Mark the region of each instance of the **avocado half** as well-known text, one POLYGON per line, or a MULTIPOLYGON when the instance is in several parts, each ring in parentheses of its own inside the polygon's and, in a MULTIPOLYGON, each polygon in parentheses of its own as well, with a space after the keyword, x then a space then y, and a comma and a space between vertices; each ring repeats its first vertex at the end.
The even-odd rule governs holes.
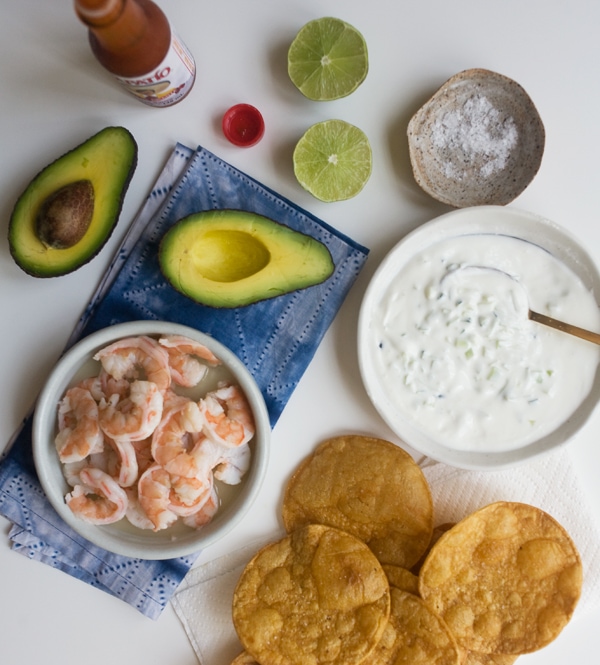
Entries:
POLYGON ((122 127, 107 127, 44 168, 30 183, 15 204, 10 220, 8 236, 10 251, 15 261, 25 272, 36 277, 53 277, 67 274, 82 266, 94 257, 106 243, 115 227, 121 211, 125 195, 137 164, 138 147, 136 141, 128 130, 122 127), (60 191, 83 181, 91 183, 93 190, 93 210, 85 233, 74 245, 66 247, 56 247, 41 240, 38 228, 38 217, 49 200, 60 191))
POLYGON ((328 248, 318 240, 258 214, 237 210, 211 210, 190 215, 178 221, 162 238, 159 250, 159 263, 165 278, 178 291, 199 303, 218 308, 240 307, 319 284, 332 275, 335 266, 328 248))

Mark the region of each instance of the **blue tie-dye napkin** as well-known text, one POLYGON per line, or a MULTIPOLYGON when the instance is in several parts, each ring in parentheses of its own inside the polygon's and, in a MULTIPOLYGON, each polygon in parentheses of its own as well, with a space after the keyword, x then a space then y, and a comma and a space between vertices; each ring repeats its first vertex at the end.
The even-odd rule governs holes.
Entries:
MULTIPOLYGON (((133 223, 112 264, 68 342, 67 346, 93 331, 124 321, 143 319, 172 321, 194 327, 213 336, 233 350, 245 364, 262 390, 273 427, 366 260, 368 250, 201 147, 195 151, 177 144, 139 215, 133 223), (224 208, 242 209, 261 214, 318 239, 328 247, 336 267, 333 275, 323 284, 241 308, 217 309, 198 305, 172 289, 161 275, 157 260, 157 247, 166 230, 179 219, 193 212, 224 208)), ((0 513, 14 523, 10 533, 13 548, 29 557, 51 565, 120 598, 151 618, 157 619, 198 555, 164 561, 133 559, 109 553, 75 534, 52 509, 39 485, 31 454, 31 420, 29 416, 12 443, 0 467, 0 513)))

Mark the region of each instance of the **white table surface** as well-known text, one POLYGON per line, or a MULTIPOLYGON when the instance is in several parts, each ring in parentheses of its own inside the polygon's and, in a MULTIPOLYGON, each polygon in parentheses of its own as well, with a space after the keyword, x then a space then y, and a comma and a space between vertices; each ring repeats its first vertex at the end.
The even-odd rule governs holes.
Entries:
MULTIPOLYGON (((178 106, 165 110, 146 107, 122 92, 92 59, 85 33, 68 0, 4 0, 0 9, 0 40, 4 57, 0 72, 0 209, 4 239, 0 244, 1 380, 0 445, 4 445, 27 412, 122 237, 175 142, 204 146, 372 249, 369 260, 274 430, 272 456, 265 485, 248 519, 236 531, 202 555, 203 562, 277 529, 282 483, 299 461, 322 439, 341 433, 358 432, 395 440, 368 400, 360 380, 355 349, 357 314, 366 285, 383 256, 406 232, 450 209, 421 192, 410 173, 405 130, 410 116, 451 75, 474 66, 491 69, 517 80, 532 97, 546 126, 547 142, 541 169, 529 188, 510 205, 547 216, 575 234, 600 264, 600 219, 598 213, 600 128, 599 124, 600 4, 595 0, 423 0, 411 3, 394 0, 219 0, 159 0, 198 61, 197 81, 191 95, 178 106), (116 232, 97 258, 71 275, 47 280, 28 277, 11 259, 6 238, 8 219, 15 200, 32 176, 58 156, 110 123, 126 126, 139 143, 139 161, 116 232), (325 15, 339 16, 359 28, 368 42, 371 69, 365 83, 351 96, 331 103, 310 103, 291 84, 286 74, 286 51, 297 30, 308 20, 325 15), (291 156, 295 142, 312 123, 337 116, 361 127, 371 139, 374 157, 373 176, 361 194, 346 203, 322 204, 301 189, 293 175, 291 156), (219 129, 222 112, 237 101, 258 105, 266 119, 266 134, 260 145, 244 150, 227 144, 219 129)), ((96 664, 108 662, 147 665, 191 665, 197 661, 183 628, 170 605, 155 623, 124 603, 65 574, 11 552, 7 539, 8 523, 0 517, 0 659, 1 663, 96 664)), ((596 643, 600 612, 575 619, 550 647, 518 660, 525 663, 597 665, 596 643)), ((574 459, 597 516, 600 520, 598 413, 571 443, 574 459)))

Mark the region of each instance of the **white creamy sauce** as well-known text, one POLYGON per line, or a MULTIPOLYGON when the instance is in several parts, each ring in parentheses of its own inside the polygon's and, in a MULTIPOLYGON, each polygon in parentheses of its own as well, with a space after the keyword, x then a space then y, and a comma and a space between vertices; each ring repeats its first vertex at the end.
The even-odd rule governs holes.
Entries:
POLYGON ((576 410, 592 388, 600 356, 599 346, 528 320, 527 307, 582 327, 600 331, 600 313, 594 297, 571 270, 537 245, 507 236, 471 235, 439 242, 409 261, 392 281, 374 309, 371 334, 373 360, 390 403, 435 441, 456 449, 478 451, 503 451, 520 447, 556 429, 576 410))

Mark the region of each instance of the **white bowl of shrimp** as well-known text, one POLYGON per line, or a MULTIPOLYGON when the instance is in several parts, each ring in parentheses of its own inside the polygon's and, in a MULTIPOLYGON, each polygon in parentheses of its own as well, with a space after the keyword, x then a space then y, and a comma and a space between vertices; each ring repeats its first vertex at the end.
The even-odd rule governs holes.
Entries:
POLYGON ((188 555, 206 548, 234 528, 243 518, 257 496, 267 468, 271 428, 263 396, 248 370, 232 351, 209 336, 187 326, 165 322, 137 321, 110 326, 85 337, 63 354, 39 395, 33 419, 33 455, 40 482, 49 500, 62 519, 80 535, 108 551, 137 558, 164 559, 188 555))

